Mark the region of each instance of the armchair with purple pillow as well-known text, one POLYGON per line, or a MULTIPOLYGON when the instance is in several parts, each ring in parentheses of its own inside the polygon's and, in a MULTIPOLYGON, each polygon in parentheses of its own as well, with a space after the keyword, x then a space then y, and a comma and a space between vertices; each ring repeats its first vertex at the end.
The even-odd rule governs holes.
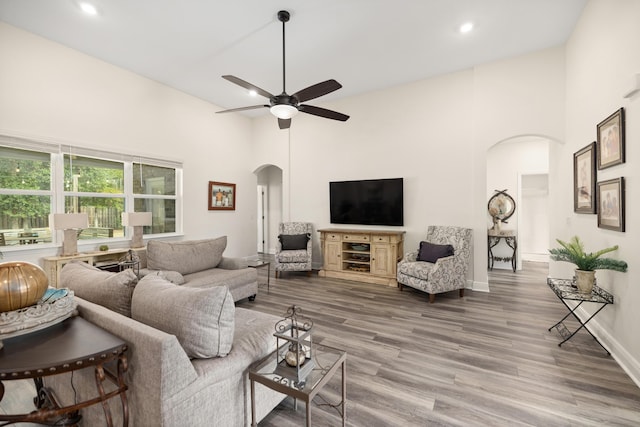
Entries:
POLYGON ((402 290, 404 285, 429 293, 429 302, 433 303, 435 299, 435 294, 459 289, 459 296, 463 296, 470 259, 472 240, 472 229, 452 226, 429 226, 425 241, 420 242, 420 247, 415 251, 406 254, 402 260, 398 263, 397 274, 398 287, 402 290))

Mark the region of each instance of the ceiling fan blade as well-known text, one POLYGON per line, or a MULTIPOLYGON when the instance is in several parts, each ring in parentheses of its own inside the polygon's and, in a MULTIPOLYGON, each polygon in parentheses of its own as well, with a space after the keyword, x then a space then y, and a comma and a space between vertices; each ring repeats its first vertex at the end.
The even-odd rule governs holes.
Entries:
POLYGON ((292 95, 292 96, 297 98, 299 102, 303 102, 314 99, 332 92, 341 88, 343 86, 335 80, 331 79, 326 81, 316 84, 301 90, 292 95))
POLYGON ((222 78, 233 83, 238 85, 248 90, 253 91, 267 98, 271 98, 275 96, 265 90, 260 88, 241 79, 237 77, 230 75, 223 75, 222 78))
POLYGON ((290 128, 291 123, 291 119, 282 119, 278 118, 278 124, 280 129, 286 129, 290 128))
POLYGON ((299 105, 298 110, 305 113, 314 115, 335 120, 341 121, 345 121, 349 119, 349 116, 338 112, 326 109, 319 107, 308 105, 299 105))
POLYGON ((262 108, 269 108, 269 105, 257 105, 253 106, 243 107, 238 108, 223 110, 215 112, 217 113, 225 113, 242 111, 255 109, 262 108))

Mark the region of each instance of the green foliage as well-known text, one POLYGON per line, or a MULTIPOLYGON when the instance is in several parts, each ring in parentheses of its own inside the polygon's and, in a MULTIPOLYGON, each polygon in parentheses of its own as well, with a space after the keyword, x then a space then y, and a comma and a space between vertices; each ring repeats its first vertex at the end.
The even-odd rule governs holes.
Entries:
POLYGON ((617 250, 618 246, 609 247, 598 251, 594 253, 586 253, 582 242, 577 236, 573 236, 569 242, 564 242, 559 239, 555 239, 561 246, 561 248, 550 249, 551 259, 555 261, 563 261, 573 263, 579 270, 592 271, 598 269, 615 270, 613 271, 627 272, 627 263, 624 261, 600 257, 604 254, 617 250))

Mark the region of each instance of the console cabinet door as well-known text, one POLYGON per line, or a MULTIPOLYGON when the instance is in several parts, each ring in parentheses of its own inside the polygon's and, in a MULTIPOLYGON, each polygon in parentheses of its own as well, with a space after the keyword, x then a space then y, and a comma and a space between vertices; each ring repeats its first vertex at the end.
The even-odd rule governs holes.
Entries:
POLYGON ((390 277, 395 277, 395 270, 396 272, 394 252, 390 244, 374 244, 371 245, 371 273, 375 275, 390 277))
POLYGON ((339 271, 341 268, 341 247, 342 243, 339 241, 332 241, 326 240, 324 246, 324 269, 332 271, 339 271))

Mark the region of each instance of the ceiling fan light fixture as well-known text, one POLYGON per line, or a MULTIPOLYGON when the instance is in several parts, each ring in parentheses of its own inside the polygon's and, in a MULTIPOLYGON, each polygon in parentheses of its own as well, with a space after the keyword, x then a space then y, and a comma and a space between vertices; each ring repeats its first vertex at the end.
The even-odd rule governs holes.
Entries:
POLYGON ((281 104, 277 104, 270 107, 270 112, 278 118, 283 119, 289 119, 293 117, 298 113, 298 109, 293 105, 281 104))

